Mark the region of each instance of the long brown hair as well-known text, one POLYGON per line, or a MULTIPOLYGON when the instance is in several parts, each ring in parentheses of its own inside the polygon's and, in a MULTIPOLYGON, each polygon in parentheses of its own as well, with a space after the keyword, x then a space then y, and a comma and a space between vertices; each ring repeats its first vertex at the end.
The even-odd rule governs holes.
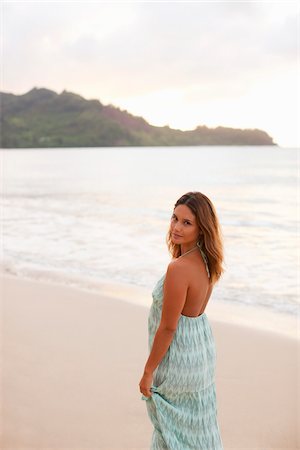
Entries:
MULTIPOLYGON (((223 240, 222 232, 215 208, 210 199, 201 192, 193 191, 183 195, 175 202, 174 209, 179 205, 184 205, 188 206, 196 218, 196 221, 201 231, 199 237, 198 241, 208 260, 208 266, 210 273, 210 282, 214 284, 218 281, 225 269, 221 266, 224 259, 223 240)), ((178 258, 181 254, 180 249, 180 245, 173 242, 171 238, 171 229, 169 228, 166 239, 169 252, 174 258, 178 258)))

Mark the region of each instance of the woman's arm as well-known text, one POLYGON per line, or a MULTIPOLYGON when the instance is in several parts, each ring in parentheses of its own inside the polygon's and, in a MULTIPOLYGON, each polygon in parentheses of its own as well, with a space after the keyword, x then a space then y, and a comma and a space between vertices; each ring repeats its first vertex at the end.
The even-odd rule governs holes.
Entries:
POLYGON ((173 339, 175 331, 173 330, 169 330, 165 328, 160 325, 157 330, 154 338, 152 348, 149 356, 145 366, 144 373, 149 375, 153 373, 163 358, 167 351, 173 339))
POLYGON ((186 300, 186 296, 188 287, 187 283, 186 268, 178 263, 171 262, 168 266, 164 283, 163 301, 161 319, 159 326, 154 337, 151 351, 145 366, 144 373, 147 374, 152 374, 155 370, 165 355, 172 341, 177 328, 177 324, 186 300))

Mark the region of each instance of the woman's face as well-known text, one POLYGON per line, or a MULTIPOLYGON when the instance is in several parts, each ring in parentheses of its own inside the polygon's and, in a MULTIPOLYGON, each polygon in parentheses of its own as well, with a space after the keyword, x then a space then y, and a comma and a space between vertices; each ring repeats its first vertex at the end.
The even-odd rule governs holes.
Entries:
POLYGON ((200 228, 196 222, 196 218, 189 207, 185 205, 178 205, 174 210, 171 219, 170 228, 172 241, 177 244, 195 244, 198 240, 200 232, 200 228))

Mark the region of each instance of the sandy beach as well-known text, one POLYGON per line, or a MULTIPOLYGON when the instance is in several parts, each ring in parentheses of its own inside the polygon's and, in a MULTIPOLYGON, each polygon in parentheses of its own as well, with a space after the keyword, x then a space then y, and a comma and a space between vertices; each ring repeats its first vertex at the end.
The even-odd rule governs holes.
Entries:
MULTIPOLYGON (((148 354, 147 341, 147 328, 148 308, 123 301, 107 292, 96 294, 69 287, 38 281, 21 280, 11 276, 1 275, 1 310, 2 314, 1 339, 2 364, 1 397, 2 408, 1 449, 10 450, 67 450, 99 449, 112 450, 149 450, 152 428, 138 386, 148 354)), ((206 310, 215 337, 217 352, 216 384, 218 404, 218 419, 225 450, 295 450, 300 448, 299 385, 300 364, 299 325, 296 319, 278 320, 278 328, 276 332, 276 319, 269 320, 258 311, 250 313, 250 308, 231 308, 216 304, 211 301, 206 310)))

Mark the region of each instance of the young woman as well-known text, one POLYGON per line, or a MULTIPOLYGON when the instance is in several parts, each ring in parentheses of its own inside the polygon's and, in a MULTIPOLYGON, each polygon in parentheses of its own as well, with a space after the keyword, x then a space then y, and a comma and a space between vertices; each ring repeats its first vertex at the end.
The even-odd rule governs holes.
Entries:
POLYGON ((142 400, 146 400, 148 414, 154 427, 151 443, 151 450, 223 450, 217 418, 217 408, 215 382, 216 349, 213 334, 205 310, 214 286, 224 271, 222 266, 223 256, 222 235, 215 208, 207 196, 199 192, 188 192, 178 199, 175 204, 167 237, 168 248, 173 258, 169 264, 166 272, 158 281, 152 293, 153 301, 148 317, 149 345, 150 353, 139 384, 142 400))

